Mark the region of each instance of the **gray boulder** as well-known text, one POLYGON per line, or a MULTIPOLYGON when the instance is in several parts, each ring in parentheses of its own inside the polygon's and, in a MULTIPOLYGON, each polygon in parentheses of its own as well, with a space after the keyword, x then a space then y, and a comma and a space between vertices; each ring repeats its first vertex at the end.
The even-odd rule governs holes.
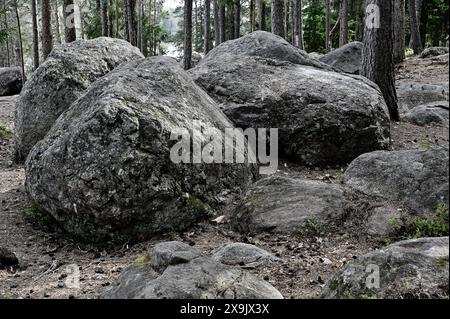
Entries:
POLYGON ((397 85, 398 104, 400 112, 404 114, 408 113, 412 109, 417 106, 434 102, 445 101, 449 101, 449 86, 448 82, 439 84, 425 84, 421 83, 400 81, 397 85))
POLYGON ((22 73, 20 67, 6 67, 4 68, 0 68, 0 96, 10 96, 15 95, 20 93, 22 89, 22 73))
POLYGON ((337 69, 346 73, 355 74, 360 74, 361 66, 362 62, 362 58, 363 42, 351 42, 341 47, 326 54, 319 58, 320 61, 329 65, 337 69))
POLYGON ((449 52, 449 48, 447 47, 431 47, 426 49, 418 56, 423 59, 442 55, 450 53, 449 52))
POLYGON ((229 54, 234 56, 241 55, 266 58, 276 60, 290 62, 294 64, 307 65, 327 69, 331 69, 328 65, 324 64, 317 60, 309 56, 306 52, 295 47, 282 38, 272 33, 264 31, 255 31, 240 38, 224 42, 209 52, 202 61, 202 63, 208 63, 211 61, 219 62, 224 54, 229 54))
POLYGON ((386 105, 382 96, 375 84, 358 76, 348 75, 302 65, 298 65, 283 61, 242 55, 238 57, 225 53, 219 55, 208 56, 195 68, 189 71, 195 81, 209 93, 221 106, 224 112, 238 128, 278 128, 280 153, 307 165, 322 165, 348 163, 362 153, 388 148, 390 144, 390 124, 386 105))
POLYGON ((212 254, 212 258, 222 263, 227 265, 240 266, 259 266, 259 265, 276 261, 280 261, 280 259, 276 257, 272 254, 256 246, 248 244, 242 243, 230 243, 222 246, 216 249, 212 254))
POLYGON ((339 185, 307 180, 295 179, 283 177, 268 177, 257 182, 249 189, 244 198, 234 211, 231 218, 231 225, 237 230, 246 233, 256 234, 262 232, 271 232, 292 235, 300 234, 305 231, 309 231, 311 227, 320 228, 331 224, 343 215, 343 191, 339 185))
POLYGON ((400 242, 367 254, 347 265, 332 277, 327 283, 321 295, 322 298, 333 299, 375 298, 386 299, 401 299, 448 298, 449 284, 449 237, 440 238, 424 238, 400 242))
POLYGON ((449 154, 447 148, 437 148, 428 150, 405 150, 389 152, 381 151, 369 153, 362 155, 352 162, 344 173, 343 182, 352 188, 369 195, 378 196, 406 206, 420 213, 435 212, 440 201, 448 203, 449 181, 449 154))
POLYGON ((109 38, 99 38, 87 41, 76 41, 54 49, 43 64, 35 71, 25 85, 16 105, 15 124, 16 152, 16 161, 23 161, 35 144, 45 136, 56 120, 94 81, 108 73, 123 62, 144 58, 140 51, 127 42, 122 40, 109 38))
POLYGON ((136 239, 142 239, 157 233, 184 229, 211 212, 218 203, 217 195, 227 189, 233 194, 241 192, 256 176, 255 167, 245 164, 175 164, 170 157, 171 148, 177 141, 170 139, 172 133, 178 129, 192 130, 193 120, 201 120, 203 126, 222 131, 232 125, 209 96, 197 86, 175 60, 167 57, 160 57, 131 62, 111 72, 93 84, 56 122, 45 138, 34 147, 26 162, 26 190, 39 208, 51 214, 69 233, 89 241, 136 239))
POLYGON ((161 273, 169 266, 178 264, 187 263, 196 258, 200 256, 200 252, 199 252, 194 248, 182 242, 174 241, 169 242, 164 242, 156 244, 149 252, 150 262, 153 269, 161 273))
POLYGON ((132 265, 123 272, 117 282, 103 292, 100 298, 107 299, 224 299, 282 299, 282 295, 270 284, 247 272, 238 267, 225 265, 209 257, 203 257, 199 256, 187 262, 174 262, 166 267, 162 272, 158 273, 153 269, 151 264, 132 265))
POLYGON ((415 107, 411 110, 405 115, 404 119, 409 122, 416 125, 423 126, 433 124, 444 125, 448 125, 449 119, 449 101, 439 101, 422 105, 415 107))

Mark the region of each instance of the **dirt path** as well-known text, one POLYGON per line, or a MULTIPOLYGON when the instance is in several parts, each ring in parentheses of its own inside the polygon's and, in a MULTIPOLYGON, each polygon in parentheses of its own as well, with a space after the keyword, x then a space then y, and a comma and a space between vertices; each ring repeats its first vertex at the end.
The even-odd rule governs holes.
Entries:
MULTIPOLYGON (((37 216, 24 190, 24 166, 13 164, 13 156, 14 142, 12 136, 0 141, 0 245, 11 249, 19 259, 22 266, 18 269, 0 270, 0 295, 15 298, 95 298, 102 287, 110 284, 130 262, 141 256, 149 245, 160 240, 183 240, 193 244, 206 253, 226 242, 247 242, 255 244, 272 252, 283 259, 283 263, 250 270, 272 283, 287 298, 312 298, 317 297, 327 279, 346 263, 380 245, 344 229, 337 233, 305 239, 268 235, 263 235, 257 238, 248 238, 230 230, 227 224, 216 225, 212 222, 206 221, 180 235, 168 234, 152 241, 130 246, 126 244, 101 250, 77 244, 57 231, 46 226, 42 216, 37 216), (80 271, 80 288, 69 288, 67 284, 73 269, 70 265, 76 265, 80 271)), ((424 147, 430 145, 448 145, 448 128, 432 127, 419 127, 405 123, 397 123, 392 126, 393 150, 424 147)), ((334 178, 346 168, 332 168, 324 170, 314 170, 282 163, 279 175, 303 177, 331 182, 335 182, 334 178)), ((0 98, 0 123, 13 130, 14 97, 10 98, 0 98)), ((441 67, 439 75, 433 74, 433 81, 445 79, 441 72, 448 72, 448 65, 445 70, 441 67)))

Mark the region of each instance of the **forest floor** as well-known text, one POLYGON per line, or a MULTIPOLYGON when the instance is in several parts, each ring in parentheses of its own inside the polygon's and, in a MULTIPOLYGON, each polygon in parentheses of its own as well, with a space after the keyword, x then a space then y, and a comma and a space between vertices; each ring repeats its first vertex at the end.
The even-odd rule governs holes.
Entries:
MULTIPOLYGON (((254 244, 275 254, 282 259, 282 263, 262 266, 250 270, 268 281, 282 293, 285 298, 316 298, 326 282, 338 269, 351 260, 372 250, 381 247, 382 243, 374 241, 362 234, 356 234, 351 230, 305 238, 265 235, 252 238, 231 231, 227 223, 217 224, 212 221, 204 221, 183 234, 169 234, 144 243, 111 247, 100 250, 76 243, 60 232, 40 222, 33 216, 33 205, 27 197, 24 187, 25 178, 23 165, 13 164, 14 137, 10 136, 0 140, 0 245, 13 251, 20 260, 20 268, 0 270, 0 295, 16 298, 95 298, 103 287, 112 283, 126 266, 142 255, 151 244, 165 240, 183 240, 195 245, 200 250, 207 253, 224 243, 231 242, 245 242, 254 244), (81 280, 79 289, 68 288, 65 283, 69 265, 76 265, 80 268, 81 280)), ((448 145, 448 127, 421 127, 401 122, 392 124, 393 150, 419 148, 425 142, 429 144, 448 145)), ((409 80, 430 84, 448 82, 448 65, 437 65, 420 62, 416 59, 409 59, 399 67, 398 79, 409 80)), ((346 168, 313 169, 280 163, 280 175, 307 178, 334 182, 346 168)), ((0 123, 13 130, 14 120, 14 104, 17 97, 0 98, 0 123)))

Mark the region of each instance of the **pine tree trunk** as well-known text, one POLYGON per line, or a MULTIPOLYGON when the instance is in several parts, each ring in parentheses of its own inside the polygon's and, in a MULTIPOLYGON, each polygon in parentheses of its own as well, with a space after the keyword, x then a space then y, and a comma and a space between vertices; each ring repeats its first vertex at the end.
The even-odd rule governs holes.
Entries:
POLYGON ((24 84, 26 79, 25 74, 25 67, 23 51, 23 43, 21 25, 18 7, 17 0, 15 0, 15 10, 17 25, 19 44, 20 61, 22 80, 22 84, 24 84))
POLYGON ((289 27, 290 29, 290 22, 289 24, 291 12, 290 11, 290 0, 284 0, 284 31, 285 37, 288 41, 290 37, 290 32, 289 27))
POLYGON ((405 4, 405 0, 394 0, 394 63, 399 63, 405 59, 405 4))
POLYGON ((76 39, 75 16, 75 12, 74 1, 72 0, 64 0, 64 12, 65 38, 65 42, 68 43, 75 41, 76 39))
POLYGON ((250 0, 249 10, 250 12, 249 16, 250 20, 250 32, 256 31, 255 30, 255 0, 250 0))
POLYGON ((211 6, 211 0, 205 0, 205 8, 204 29, 204 54, 206 55, 211 49, 211 20, 210 22, 211 14, 210 10, 211 6))
POLYGON ((240 0, 235 0, 234 3, 234 37, 235 39, 240 37, 240 33, 241 17, 241 5, 240 0))
POLYGON ((392 121, 399 121, 399 114, 397 102, 397 97, 395 83, 393 53, 394 24, 393 17, 394 5, 393 1, 377 0, 367 0, 366 5, 377 5, 379 9, 379 25, 366 25, 364 38, 362 71, 362 75, 376 83, 382 92, 390 113, 390 117, 392 121))
POLYGON ((213 0, 214 21, 214 36, 215 46, 219 45, 221 41, 220 40, 219 20, 219 6, 218 1, 220 0, 213 0))
POLYGON ((115 37, 118 38, 119 36, 119 0, 115 0, 115 37))
POLYGON ((340 47, 348 43, 348 0, 341 0, 340 9, 340 30, 339 45, 340 47))
POLYGON ((304 46, 303 29, 303 0, 297 0, 298 4, 298 47, 303 50, 304 50, 304 46))
POLYGON ((31 10, 32 26, 33 46, 33 70, 36 70, 39 66, 39 37, 37 21, 37 11, 36 0, 31 0, 31 10))
POLYGON ((41 10, 41 21, 42 25, 41 29, 42 39, 42 49, 43 59, 45 60, 52 50, 53 48, 53 39, 51 25, 51 0, 41 0, 42 9, 41 10))
POLYGON ((416 55, 421 53, 423 49, 420 35, 419 30, 417 15, 416 6, 416 1, 414 0, 409 0, 409 7, 410 21, 411 39, 410 44, 411 42, 411 47, 416 55))
POLYGON ((219 13, 219 19, 220 39, 220 43, 222 43, 226 41, 226 14, 225 5, 221 3, 220 2, 219 13))
MULTIPOLYGON (((6 46, 7 62, 6 66, 9 67, 11 64, 10 57, 10 53, 9 36, 7 33, 6 38, 6 46)), ((9 27, 8 23, 8 20, 6 6, 6 0, 3 0, 3 6, 4 22, 4 26, 7 31, 9 27)))
POLYGON ((264 31, 266 30, 266 22, 265 15, 266 9, 264 0, 258 0, 257 4, 258 10, 258 29, 264 31))
POLYGON ((56 41, 59 45, 60 44, 62 43, 61 38, 61 34, 60 19, 58 11, 58 1, 56 0, 54 0, 54 11, 55 25, 56 37, 56 41))
POLYGON ((189 70, 191 68, 192 50, 192 17, 193 5, 192 0, 184 0, 184 52, 183 61, 185 70, 189 70))
POLYGON ((272 19, 272 33, 273 33, 283 38, 285 37, 284 26, 284 0, 272 0, 272 13, 271 11, 272 19))
POLYGON ((102 36, 103 36, 107 37, 109 34, 109 25, 108 6, 108 0, 101 0, 101 5, 100 9, 101 17, 101 24, 102 36))
POLYGON ((331 39, 330 35, 331 21, 331 0, 325 0, 326 7, 325 8, 326 12, 325 13, 325 39, 326 43, 325 44, 326 52, 330 52, 331 50, 331 39))

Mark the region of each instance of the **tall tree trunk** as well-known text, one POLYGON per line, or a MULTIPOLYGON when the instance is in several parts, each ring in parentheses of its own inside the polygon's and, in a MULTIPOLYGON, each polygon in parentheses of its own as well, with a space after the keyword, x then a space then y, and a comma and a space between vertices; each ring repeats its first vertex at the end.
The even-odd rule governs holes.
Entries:
POLYGON ((272 0, 272 13, 271 11, 272 19, 272 33, 273 33, 283 38, 285 37, 284 26, 284 0, 272 0))
POLYGON ((76 40, 75 16, 75 11, 74 2, 73 0, 64 0, 64 14, 65 36, 65 42, 68 43, 72 42, 76 40))
POLYGON ((339 45, 340 47, 348 43, 348 0, 341 0, 340 5, 340 30, 339 45))
POLYGON ((142 53, 144 50, 144 27, 145 11, 144 0, 139 0, 140 2, 140 15, 139 24, 140 32, 138 41, 139 43, 139 47, 142 53))
POLYGON ((212 0, 213 2, 214 20, 214 38, 215 46, 219 45, 220 43, 220 39, 219 20, 219 6, 218 1, 220 0, 212 0))
MULTIPOLYGON (((422 46, 426 46, 426 38, 428 26, 429 14, 428 9, 429 11, 429 3, 430 2, 426 1, 425 2, 421 2, 420 15, 418 15, 419 19, 420 19, 419 24, 419 28, 422 46)), ((444 26, 445 30, 448 30, 448 27, 444 26)))
POLYGON ((419 30, 417 15, 416 6, 416 1, 414 0, 409 0, 409 7, 410 21, 411 39, 410 43, 413 50, 415 54, 419 54, 421 53, 423 49, 420 35, 419 30))
POLYGON ((33 46, 33 70, 36 70, 39 66, 39 37, 37 21, 37 11, 36 0, 31 0, 31 10, 32 26, 33 46))
POLYGON ((183 61, 185 70, 189 70, 191 68, 192 52, 192 17, 193 5, 192 0, 184 0, 184 52, 183 61))
POLYGON ((241 15, 241 5, 240 0, 234 0, 234 38, 239 38, 240 36, 241 15))
POLYGON ((85 1, 81 3, 80 3, 79 7, 80 21, 80 33, 81 39, 85 40, 84 25, 84 12, 83 12, 86 2, 85 1))
POLYGON ((266 30, 266 20, 265 18, 266 8, 264 0, 257 0, 258 14, 258 29, 264 31, 266 30))
MULTIPOLYGON (((220 43, 222 43, 226 41, 226 13, 225 6, 224 4, 220 2, 219 15, 219 19, 220 39, 220 43)), ((219 1, 221 0, 217 0, 219 1)))
POLYGON ((250 32, 256 31, 255 30, 255 0, 250 0, 249 10, 250 12, 249 16, 250 20, 250 32))
POLYGON ((331 50, 331 39, 330 35, 331 29, 330 31, 331 25, 331 0, 325 0, 326 7, 325 8, 326 12, 325 13, 325 39, 326 43, 325 44, 326 52, 330 52, 331 50))
POLYGON ((115 33, 114 35, 117 39, 119 36, 119 32, 120 28, 119 23, 119 15, 120 11, 119 7, 119 0, 115 0, 115 33))
POLYGON ((399 114, 397 102, 397 97, 395 85, 393 50, 394 25, 393 18, 394 5, 393 1, 377 0, 367 0, 366 5, 376 5, 379 9, 379 16, 376 12, 373 16, 368 15, 366 19, 372 18, 374 20, 367 20, 367 24, 365 30, 363 52, 362 75, 373 81, 379 86, 388 107, 390 115, 391 121, 399 121, 399 114))
POLYGON ((288 41, 290 37, 290 29, 289 31, 290 25, 290 14, 291 16, 290 7, 290 0, 284 0, 284 31, 285 37, 288 41))
POLYGON ((53 49, 53 39, 51 27, 51 0, 41 0, 41 7, 42 5, 41 14, 41 21, 42 25, 41 29, 42 39, 42 50, 44 61, 53 49))
MULTIPOLYGON (((5 30, 8 30, 9 28, 8 23, 8 19, 6 5, 6 0, 3 0, 3 4, 4 24, 5 30)), ((7 32, 6 37, 6 45, 7 61, 7 65, 5 65, 9 67, 11 64, 10 57, 10 53, 9 36, 7 32)))
POLYGON ((20 63, 21 67, 22 83, 23 85, 25 82, 25 67, 23 51, 23 43, 21 25, 18 7, 17 0, 15 0, 14 5, 15 3, 15 11, 17 24, 18 36, 19 43, 20 63))
POLYGON ((364 14, 365 14, 363 10, 364 6, 364 0, 357 0, 356 5, 355 3, 356 17, 356 32, 355 30, 356 37, 356 41, 361 41, 363 40, 364 32, 364 14))
POLYGON ((304 50, 305 45, 304 47, 303 27, 303 0, 297 0, 298 4, 298 47, 303 50, 304 50))
POLYGON ((210 22, 211 14, 210 10, 211 6, 211 0, 205 0, 205 8, 204 29, 204 54, 206 55, 211 49, 211 20, 210 22))
POLYGON ((394 63, 399 63, 405 59, 405 4, 405 0, 394 0, 394 13, 393 11, 394 17, 394 63))
POLYGON ((56 41, 59 45, 60 44, 62 43, 61 38, 61 31, 60 22, 60 18, 58 10, 58 1, 56 0, 54 0, 54 11, 55 25, 56 37, 56 41))
POLYGON ((101 20, 101 24, 102 36, 103 36, 107 37, 109 34, 109 21, 108 4, 108 0, 99 0, 101 1, 100 12, 101 20))

